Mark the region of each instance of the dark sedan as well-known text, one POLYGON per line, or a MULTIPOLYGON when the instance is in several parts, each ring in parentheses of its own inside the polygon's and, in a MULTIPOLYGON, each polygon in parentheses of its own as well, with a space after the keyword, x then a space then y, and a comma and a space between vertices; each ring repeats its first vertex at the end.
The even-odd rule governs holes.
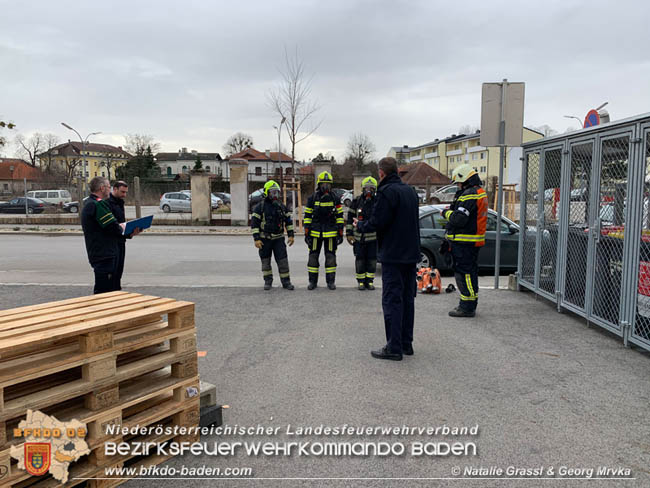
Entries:
MULTIPOLYGON (((25 197, 13 198, 8 202, 0 202, 0 213, 25 213, 26 210, 25 197)), ((41 200, 27 197, 27 214, 43 213, 46 204, 41 200)))
MULTIPOLYGON (((446 222, 441 215, 441 210, 447 208, 447 205, 431 205, 420 207, 420 233, 421 257, 420 266, 437 268, 441 271, 452 270, 451 254, 440 254, 439 249, 445 234, 444 226, 446 222)), ((519 230, 519 225, 502 216, 501 229, 501 268, 503 272, 510 272, 517 269, 519 230)), ((483 270, 494 270, 496 231, 497 213, 489 209, 486 232, 486 242, 479 254, 479 268, 483 270)))

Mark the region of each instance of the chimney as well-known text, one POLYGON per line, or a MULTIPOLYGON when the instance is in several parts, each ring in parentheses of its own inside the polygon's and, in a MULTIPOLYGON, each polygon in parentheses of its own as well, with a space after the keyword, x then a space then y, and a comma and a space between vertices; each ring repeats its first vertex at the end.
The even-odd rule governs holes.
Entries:
POLYGON ((187 148, 185 147, 182 148, 182 153, 187 153, 187 148))

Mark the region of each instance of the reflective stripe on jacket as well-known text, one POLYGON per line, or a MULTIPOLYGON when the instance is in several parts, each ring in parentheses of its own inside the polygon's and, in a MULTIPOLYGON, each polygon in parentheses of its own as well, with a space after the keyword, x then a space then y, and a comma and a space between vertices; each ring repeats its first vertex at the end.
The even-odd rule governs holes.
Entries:
POLYGON ((304 210, 305 214, 304 221, 305 234, 314 237, 320 237, 325 238, 332 237, 336 237, 343 234, 344 221, 343 214, 343 208, 338 198, 330 193, 325 194, 319 191, 317 191, 309 198, 304 210))
POLYGON ((472 243, 477 247, 485 245, 485 237, 488 209, 488 204, 487 195, 484 189, 479 186, 471 186, 458 195, 449 209, 443 211, 443 217, 448 220, 446 234, 446 238, 451 241, 465 243, 472 243))

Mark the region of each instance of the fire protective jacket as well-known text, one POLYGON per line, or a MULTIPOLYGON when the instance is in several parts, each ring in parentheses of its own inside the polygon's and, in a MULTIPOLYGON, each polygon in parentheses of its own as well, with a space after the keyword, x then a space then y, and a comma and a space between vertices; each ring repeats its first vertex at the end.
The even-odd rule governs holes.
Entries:
POLYGON ((446 238, 451 241, 460 243, 473 244, 476 248, 485 245, 485 237, 488 209, 487 193, 477 184, 468 187, 461 191, 457 192, 455 199, 449 209, 443 211, 443 217, 448 220, 446 228, 446 238))
POLYGON ((262 202, 258 203, 253 210, 251 218, 251 226, 254 240, 267 239, 280 239, 284 237, 284 227, 286 226, 288 237, 294 237, 294 229, 291 217, 291 213, 284 204, 278 201, 274 202, 270 198, 265 198, 262 202))
POLYGON ((306 236, 317 238, 333 238, 343 235, 344 220, 343 215, 343 208, 340 202, 340 199, 331 193, 322 193, 319 189, 309 198, 305 210, 304 227, 306 236))
POLYGON ((346 235, 353 236, 359 243, 376 241, 377 237, 376 232, 363 233, 353 228, 353 220, 355 217, 361 220, 369 220, 373 214, 373 208, 376 201, 375 195, 367 200, 363 194, 352 201, 347 216, 346 235))

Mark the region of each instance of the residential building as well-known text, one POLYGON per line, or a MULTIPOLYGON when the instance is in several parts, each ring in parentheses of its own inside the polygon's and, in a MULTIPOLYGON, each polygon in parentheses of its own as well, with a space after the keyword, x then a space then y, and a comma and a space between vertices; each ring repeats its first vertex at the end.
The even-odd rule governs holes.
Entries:
POLYGON ((38 188, 38 184, 41 180, 43 175, 41 170, 35 167, 21 159, 7 158, 0 158, 0 195, 4 195, 9 196, 15 194, 19 195, 34 188, 38 188), (27 183, 27 187, 25 190, 25 179, 27 183))
POLYGON ((164 177, 174 178, 178 175, 187 174, 194 168, 198 156, 201 160, 203 169, 208 173, 220 176, 226 178, 228 173, 228 165, 222 158, 219 153, 205 153, 194 150, 189 151, 184 147, 177 152, 167 153, 160 152, 155 155, 155 159, 164 177))
POLYGON ((115 172, 117 168, 125 164, 131 156, 128 152, 124 151, 121 146, 117 147, 108 144, 86 143, 84 153, 82 143, 70 140, 66 143, 61 144, 38 156, 41 168, 53 167, 65 173, 69 180, 83 176, 84 158, 87 163, 87 172, 85 176, 87 181, 97 176, 104 176, 110 179, 115 178, 115 172))
MULTIPOLYGON (((480 130, 468 135, 462 134, 458 135, 454 134, 444 139, 436 139, 429 143, 414 147, 404 146, 391 148, 388 155, 394 157, 398 154, 406 163, 424 162, 441 173, 450 177, 454 169, 462 164, 471 164, 479 174, 480 178, 486 182, 499 174, 500 147, 484 147, 480 145, 480 130)), ((521 165, 521 147, 513 148, 507 148, 504 170, 504 179, 506 183, 518 184, 520 179, 521 165)), ((543 138, 543 134, 524 126, 522 135, 523 143, 543 138)))
MULTIPOLYGON (((284 153, 272 152, 263 153, 252 148, 248 148, 236 154, 229 156, 229 159, 243 159, 248 161, 249 167, 248 171, 249 175, 249 181, 265 181, 271 178, 280 179, 282 174, 286 177, 290 177, 292 173, 292 160, 290 156, 284 153)), ((298 173, 303 164, 295 160, 294 165, 298 173)))

